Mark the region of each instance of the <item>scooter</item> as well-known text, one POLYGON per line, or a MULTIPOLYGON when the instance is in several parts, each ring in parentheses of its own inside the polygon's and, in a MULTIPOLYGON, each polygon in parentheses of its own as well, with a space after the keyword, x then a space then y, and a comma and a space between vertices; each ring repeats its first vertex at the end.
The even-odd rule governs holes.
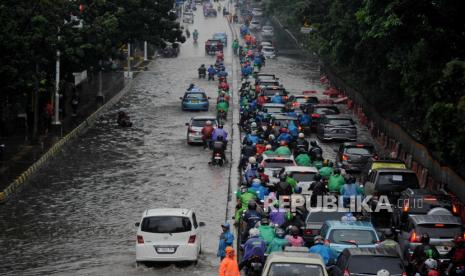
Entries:
POLYGON ((209 163, 214 166, 218 166, 222 167, 224 163, 224 158, 223 160, 222 154, 217 152, 218 153, 215 153, 213 157, 211 162, 209 163))

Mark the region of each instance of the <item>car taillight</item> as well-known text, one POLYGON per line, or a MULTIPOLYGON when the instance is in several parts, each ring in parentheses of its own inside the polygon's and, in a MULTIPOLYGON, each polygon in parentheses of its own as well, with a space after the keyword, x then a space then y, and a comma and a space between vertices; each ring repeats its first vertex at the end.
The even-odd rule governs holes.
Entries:
POLYGON ((344 161, 348 161, 349 160, 349 156, 345 154, 342 155, 342 160, 344 161))
POLYGON ((143 244, 144 242, 143 236, 141 235, 137 235, 137 243, 139 244, 143 244))
POLYGON ((298 107, 300 104, 297 102, 293 102, 295 103, 292 103, 293 108, 294 107, 298 107))
POLYGON ((404 272, 402 272, 402 276, 407 276, 407 274, 404 270, 404 272))
POLYGON ((304 231, 304 235, 312 235, 313 233, 311 229, 304 229, 303 233, 304 231))
POLYGON ((347 269, 345 269, 343 273, 343 276, 350 276, 350 271, 347 269))
POLYGON ((188 243, 191 244, 195 243, 196 237, 196 235, 191 235, 189 238, 188 243))
POLYGON ((312 116, 312 118, 319 118, 322 116, 319 114, 313 113, 312 116))
POLYGON ((404 213, 407 213, 409 210, 409 200, 407 199, 408 200, 404 200, 403 207, 403 209, 402 209, 404 213))
POLYGON ((458 209, 456 205, 454 203, 452 206, 452 210, 453 214, 458 214, 458 209))
POLYGON ((413 243, 417 242, 420 242, 420 237, 417 237, 417 235, 415 231, 411 234, 410 241, 411 242, 415 242, 413 243))

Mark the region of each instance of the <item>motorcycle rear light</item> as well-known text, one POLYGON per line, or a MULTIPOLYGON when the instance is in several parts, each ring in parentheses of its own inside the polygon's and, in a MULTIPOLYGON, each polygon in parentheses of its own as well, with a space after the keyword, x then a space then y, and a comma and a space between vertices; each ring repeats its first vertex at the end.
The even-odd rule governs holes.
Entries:
POLYGON ((188 243, 191 244, 195 243, 196 237, 196 235, 191 235, 189 238, 188 243))
POLYGON ((343 276, 350 276, 350 271, 347 269, 345 269, 343 273, 343 276))
POLYGON ((144 244, 144 239, 142 235, 137 235, 137 243, 140 244, 144 244))
POLYGON ((304 235, 312 235, 313 233, 311 229, 305 229, 304 231, 304 235))
POLYGON ((407 273, 406 272, 402 272, 402 276, 407 276, 407 273))
POLYGON ((319 118, 322 116, 319 114, 313 113, 312 116, 312 118, 319 118))
POLYGON ((457 214, 458 212, 457 206, 454 204, 452 206, 452 210, 453 214, 457 214))
POLYGON ((414 232, 411 234, 410 241, 411 242, 415 243, 420 242, 420 237, 417 237, 417 236, 416 232, 414 232))
POLYGON ((342 160, 344 161, 348 161, 349 160, 349 156, 345 154, 342 155, 342 160))
POLYGON ((407 199, 408 200, 404 200, 403 207, 403 209, 402 209, 404 213, 408 212, 409 210, 409 200, 407 199))

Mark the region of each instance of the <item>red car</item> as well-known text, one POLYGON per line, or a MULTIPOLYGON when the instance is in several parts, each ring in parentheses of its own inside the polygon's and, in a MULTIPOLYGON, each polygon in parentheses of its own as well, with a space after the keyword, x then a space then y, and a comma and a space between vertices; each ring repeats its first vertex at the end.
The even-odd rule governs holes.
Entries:
POLYGON ((205 42, 205 52, 209 55, 216 55, 214 54, 218 51, 222 51, 223 49, 223 43, 219 40, 210 39, 205 42))

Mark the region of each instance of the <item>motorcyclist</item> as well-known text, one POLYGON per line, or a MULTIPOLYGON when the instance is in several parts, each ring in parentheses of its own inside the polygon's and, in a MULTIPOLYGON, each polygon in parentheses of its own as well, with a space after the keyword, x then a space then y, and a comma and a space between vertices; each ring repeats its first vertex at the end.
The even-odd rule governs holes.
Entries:
POLYGON ((431 258, 427 258, 429 259, 425 260, 424 264, 427 274, 427 276, 439 276, 440 274, 438 270, 438 264, 436 260, 431 258))
POLYGON ((275 135, 271 134, 268 137, 268 144, 271 145, 272 149, 275 150, 279 147, 279 142, 277 142, 276 138, 275 140, 275 135))
POLYGON ((297 138, 294 144, 295 151, 297 152, 301 149, 302 149, 307 152, 308 152, 309 147, 309 143, 308 142, 305 138, 305 137, 304 133, 299 133, 297 138))
POLYGON ((229 84, 225 81, 223 81, 219 83, 218 88, 220 90, 228 92, 229 90, 229 84))
POLYGON ((236 192, 236 197, 237 201, 236 210, 235 221, 238 222, 244 211, 248 210, 248 205, 251 201, 255 202, 256 198, 256 194, 248 191, 248 187, 246 186, 241 186, 240 190, 236 192))
POLYGON ((271 103, 281 104, 284 103, 282 98, 279 93, 276 93, 271 99, 271 103))
POLYGON ((425 261, 429 258, 437 259, 441 256, 435 246, 430 245, 430 239, 429 234, 425 233, 421 235, 421 244, 415 247, 415 248, 410 258, 410 262, 413 266, 417 272, 421 273, 425 270, 423 265, 425 261))
POLYGON ((244 138, 244 142, 246 141, 250 141, 254 146, 258 143, 259 139, 260 139, 255 130, 253 130, 250 134, 246 134, 248 135, 244 138))
POLYGON ((198 68, 198 72, 199 78, 206 78, 206 72, 207 70, 204 64, 203 64, 198 68))
POLYGON ((290 144, 292 140, 292 136, 289 133, 287 129, 288 128, 282 128, 280 129, 280 133, 277 139, 278 143, 279 142, 285 141, 288 146, 290 144))
POLYGON ((202 129, 201 131, 203 144, 204 144, 204 149, 211 146, 209 144, 212 139, 212 134, 214 130, 212 123, 209 119, 208 121, 206 121, 205 125, 202 129))
POLYGON ((291 120, 288 125, 288 129, 289 133, 292 137, 292 139, 294 139, 298 138, 299 133, 299 129, 298 128, 294 122, 294 121, 291 120))
POLYGON ((268 218, 264 217, 265 218, 262 218, 260 222, 260 226, 258 228, 260 235, 259 235, 265 242, 267 246, 272 242, 275 237, 275 232, 274 227, 270 226, 270 222, 268 218))
POLYGON ((390 272, 385 269, 382 269, 378 271, 376 275, 377 276, 389 276, 391 275, 390 272))
POLYGON ((244 167, 249 158, 255 156, 256 152, 256 147, 251 143, 252 142, 247 140, 244 146, 241 151, 242 157, 240 167, 244 167))
POLYGON ((310 157, 307 152, 304 148, 298 148, 298 154, 296 158, 295 159, 296 164, 299 166, 311 166, 311 161, 310 157))
POLYGON ((119 126, 124 127, 130 127, 132 126, 132 122, 131 122, 129 117, 126 112, 122 111, 119 111, 118 114, 117 122, 119 126))
POLYGON ((218 101, 216 108, 218 117, 219 119, 219 114, 224 113, 224 117, 226 118, 228 113, 229 107, 229 103, 226 101, 220 101, 219 103, 218 101))
POLYGON ((263 154, 266 155, 270 155, 274 154, 274 149, 273 151, 272 146, 271 144, 267 144, 265 147, 265 150, 263 154))
POLYGON ((274 252, 282 252, 285 246, 287 246, 289 243, 287 239, 285 239, 285 231, 281 228, 276 228, 275 231, 275 236, 274 238, 268 246, 267 249, 266 253, 269 254, 273 253, 274 252))
POLYGON ((249 260, 253 258, 253 257, 258 258, 263 265, 264 261, 264 255, 266 251, 266 245, 264 241, 259 237, 260 233, 258 229, 254 228, 251 228, 249 232, 249 238, 243 247, 244 249, 244 254, 241 263, 239 264, 239 268, 240 270, 245 267, 249 265, 249 260))
POLYGON ((311 184, 310 189, 312 190, 311 201, 311 205, 313 206, 317 206, 315 205, 318 201, 318 197, 320 197, 327 194, 328 192, 326 185, 322 182, 322 178, 320 174, 316 174, 314 177, 314 182, 311 184))
POLYGON ((285 156, 293 154, 291 152, 291 151, 287 145, 286 141, 282 140, 280 143, 280 146, 275 150, 275 154, 285 156))
POLYGON ((186 37, 189 38, 190 38, 190 32, 188 28, 186 26, 185 34, 186 32, 186 37))
POLYGON ((310 142, 311 149, 310 147, 309 153, 311 157, 312 160, 318 160, 322 158, 322 156, 323 152, 321 148, 314 139, 313 141, 310 142))
POLYGON ((261 183, 265 184, 265 185, 269 183, 269 177, 266 173, 265 175, 264 167, 260 166, 259 166, 257 170, 258 176, 258 177, 261 181, 261 183))
MULTIPOLYGON (((244 174, 245 180, 247 184, 251 184, 254 179, 257 178, 258 178, 258 164, 255 162, 248 165, 244 174)), ((262 199, 261 197, 260 199, 262 199)))
POLYGON ((305 128, 306 127, 310 127, 311 125, 312 120, 310 115, 305 112, 304 113, 298 116, 299 124, 301 126, 305 128))
POLYGON ((226 160, 225 151, 226 148, 223 140, 223 136, 219 135, 218 135, 216 139, 212 144, 213 153, 212 154, 212 162, 214 161, 215 155, 219 153, 220 154, 222 159, 225 160, 226 160))
POLYGON ((463 271, 465 268, 465 241, 462 235, 457 235, 454 239, 454 245, 451 249, 447 254, 447 258, 451 259, 448 269, 448 275, 458 275, 462 274, 463 275, 465 271, 463 271), (460 269, 461 267, 462 272, 457 273, 457 269, 460 269))
POLYGON ((258 178, 256 178, 252 180, 252 182, 251 186, 249 189, 251 192, 255 192, 259 200, 264 200, 265 196, 266 196, 269 194, 269 190, 261 184, 261 180, 258 178))
POLYGON ((280 227, 281 226, 285 223, 285 217, 286 211, 285 209, 280 207, 279 205, 279 201, 275 200, 273 203, 273 207, 270 207, 269 213, 269 217, 271 221, 271 223, 275 225, 280 227))
POLYGON ((288 183, 287 179, 287 175, 284 173, 280 175, 280 181, 276 184, 275 188, 276 190, 276 194, 277 198, 281 198, 279 197, 285 195, 287 196, 291 195, 293 193, 293 189, 291 185, 288 183))
POLYGON ((223 128, 223 125, 221 124, 219 124, 214 130, 212 134, 212 140, 215 141, 217 140, 218 136, 222 136, 226 146, 227 142, 227 138, 228 134, 223 128))
POLYGON ((339 193, 342 187, 345 183, 344 177, 341 174, 341 170, 337 168, 335 170, 334 168, 333 174, 329 177, 328 182, 328 188, 329 192, 338 193, 339 193))
POLYGON ((262 217, 262 216, 257 210, 257 205, 255 201, 251 199, 248 204, 247 211, 242 215, 242 219, 246 224, 246 228, 244 232, 242 234, 242 244, 246 241, 249 230, 255 227, 256 223, 260 221, 262 217))
POLYGON ((309 253, 312 253, 319 254, 322 258, 325 264, 326 265, 327 265, 330 259, 335 259, 337 256, 335 252, 327 245, 324 242, 324 238, 319 235, 314 238, 314 245, 309 249, 309 253))
POLYGON ((237 55, 238 47, 239 47, 239 43, 238 39, 234 39, 232 44, 232 48, 235 55, 237 55))
POLYGON ((324 178, 322 179, 327 179, 332 175, 333 171, 333 163, 330 161, 326 159, 323 162, 323 167, 320 169, 319 170, 320 175, 324 178))
POLYGON ((283 225, 282 227, 283 229, 287 229, 292 226, 298 227, 297 228, 297 230, 306 225, 305 222, 306 217, 305 212, 305 211, 301 209, 305 209, 304 207, 300 208, 298 208, 297 206, 295 215, 289 212, 286 213, 286 221, 283 225))
POLYGON ((395 241, 394 232, 392 229, 388 229, 384 231, 384 241, 383 241, 377 246, 384 248, 391 248, 395 249, 399 256, 401 257, 403 256, 402 251, 399 244, 395 241))
POLYGON ((298 227, 293 225, 290 229, 289 234, 287 237, 288 243, 289 241, 290 246, 295 247, 300 247, 304 246, 304 241, 302 237, 300 235, 300 231, 298 227))
POLYGON ((256 151, 258 155, 262 155, 265 151, 266 150, 266 146, 262 138, 261 137, 258 141, 258 143, 256 145, 256 151))
POLYGON ((198 38, 199 34, 198 30, 196 28, 193 33, 193 38, 195 43, 196 42, 198 38))
POLYGON ((215 80, 216 70, 213 66, 214 65, 209 65, 211 66, 207 69, 208 75, 208 80, 213 80, 213 81, 215 80))
POLYGON ((344 203, 344 207, 348 207, 350 202, 350 198, 352 197, 359 196, 363 195, 363 191, 361 187, 356 183, 356 179, 354 176, 348 175, 347 175, 345 180, 345 184, 341 187, 340 194, 343 198, 344 203))

